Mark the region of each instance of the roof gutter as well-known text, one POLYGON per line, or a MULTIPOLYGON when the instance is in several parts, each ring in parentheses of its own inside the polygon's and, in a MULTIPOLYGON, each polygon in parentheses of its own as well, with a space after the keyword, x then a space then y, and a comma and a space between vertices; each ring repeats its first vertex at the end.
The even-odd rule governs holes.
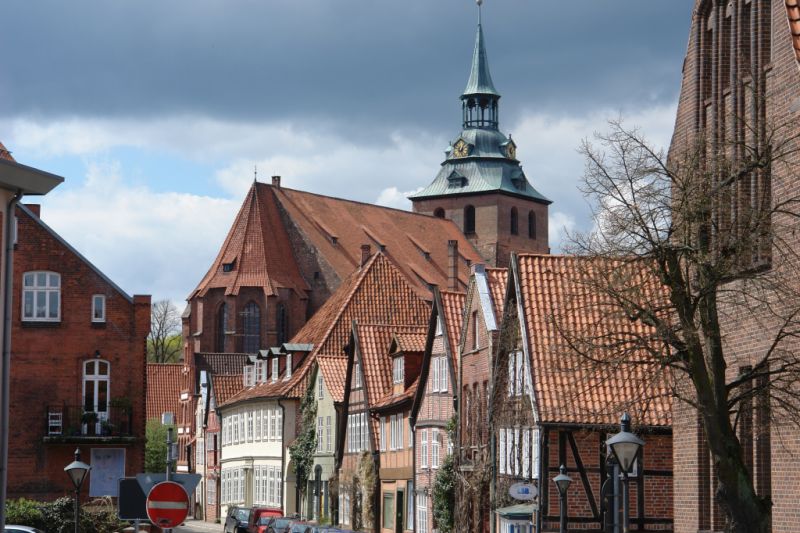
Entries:
POLYGON ((3 251, 3 261, 4 274, 2 282, 4 317, 2 337, 2 361, 0 368, 2 382, 0 386, 0 437, 0 531, 4 531, 6 513, 4 503, 7 497, 9 428, 10 410, 10 378, 11 362, 10 354, 11 346, 13 267, 13 253, 14 249, 13 234, 13 223, 16 207, 23 196, 23 190, 19 188, 7 205, 4 223, 4 235, 5 245, 3 251))

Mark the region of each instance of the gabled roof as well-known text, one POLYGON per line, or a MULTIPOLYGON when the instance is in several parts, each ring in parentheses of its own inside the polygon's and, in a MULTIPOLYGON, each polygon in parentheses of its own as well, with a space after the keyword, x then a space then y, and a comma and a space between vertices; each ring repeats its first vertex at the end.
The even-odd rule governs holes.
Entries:
POLYGON ((786 6, 789 23, 789 28, 791 33, 794 50, 798 65, 800 65, 800 0, 786 0, 786 6))
MULTIPOLYGON (((424 321, 429 316, 430 307, 415 291, 395 266, 384 254, 379 252, 369 259, 366 264, 355 271, 343 282, 337 290, 292 339, 290 344, 314 344, 314 349, 304 359, 302 364, 294 371, 291 380, 263 384, 244 390, 229 400, 228 404, 255 398, 269 398, 280 397, 299 398, 305 391, 308 381, 308 374, 312 364, 318 355, 339 356, 344 355, 344 348, 348 344, 353 321, 372 321, 390 324, 403 324, 424 321)), ((388 348, 388 341, 384 349, 388 348)))
POLYGON ((453 367, 458 369, 459 345, 464 317, 464 310, 466 298, 466 294, 447 291, 441 291, 441 298, 444 329, 447 333, 448 344, 453 358, 453 367))
POLYGON ((498 327, 502 324, 504 306, 506 295, 508 276, 508 269, 500 268, 486 268, 486 278, 491 299, 495 317, 498 327))
POLYGON ((393 336, 392 346, 397 352, 410 353, 420 353, 425 350, 426 336, 424 332, 420 333, 398 333, 393 336))
POLYGON ((249 354, 239 353, 215 353, 199 352, 194 354, 195 365, 198 375, 200 371, 204 370, 213 375, 222 374, 230 375, 237 374, 242 374, 243 368, 248 362, 249 354))
POLYGON ((183 364, 165 364, 147 363, 147 381, 146 420, 156 418, 160 420, 162 413, 172 412, 176 417, 180 411, 180 400, 181 386, 183 379, 183 364))
POLYGON ((242 373, 237 374, 211 374, 211 383, 216 405, 221 405, 244 388, 242 373))
POLYGON ((348 356, 319 355, 316 359, 317 363, 325 384, 334 402, 339 403, 343 402, 348 356))
POLYGON ((310 288, 301 275, 295 260, 288 234, 282 221, 272 188, 254 183, 249 192, 213 264, 190 297, 205 294, 210 288, 225 288, 225 294, 238 294, 242 287, 262 287, 267 295, 274 295, 279 287, 293 290, 304 297, 310 288))
POLYGON ((460 284, 465 287, 468 282, 468 265, 482 260, 480 254, 452 221, 406 211, 263 184, 258 184, 258 188, 267 187, 273 190, 275 197, 286 215, 309 243, 318 250, 318 256, 336 272, 340 279, 346 278, 361 262, 360 250, 362 245, 369 244, 373 252, 382 251, 422 298, 430 298, 430 284, 447 286, 448 240, 456 240, 461 258, 460 284))
POLYGON ((120 287, 97 267, 70 244, 54 230, 40 219, 36 214, 23 204, 17 204, 17 209, 26 215, 52 237, 79 259, 111 287, 130 303, 133 303, 133 298, 120 287))
MULTIPOLYGON (((533 388, 540 421, 544 423, 569 423, 589 425, 616 425, 622 411, 627 410, 641 426, 670 426, 672 399, 666 373, 656 365, 634 364, 620 360, 612 364, 595 364, 574 349, 576 337, 589 334, 594 338, 611 335, 624 346, 626 338, 657 338, 653 329, 629 318, 626 313, 595 289, 589 289, 588 278, 601 269, 609 271, 630 268, 633 280, 654 299, 661 297, 657 280, 647 278, 646 269, 620 261, 544 255, 522 254, 517 257, 515 281, 519 286, 531 358, 533 388)), ((608 362, 623 358, 620 352, 609 350, 591 353, 595 357, 607 357, 608 362)))

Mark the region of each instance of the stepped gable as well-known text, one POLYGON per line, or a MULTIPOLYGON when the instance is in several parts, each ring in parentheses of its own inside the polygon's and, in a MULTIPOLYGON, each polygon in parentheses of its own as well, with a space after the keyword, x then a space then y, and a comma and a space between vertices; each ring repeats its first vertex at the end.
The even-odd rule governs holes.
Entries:
POLYGON ((183 364, 169 364, 147 363, 147 378, 146 419, 160 419, 163 412, 172 412, 176 417, 180 410, 180 401, 181 385, 183 381, 183 364))
POLYGON ((503 319, 503 315, 508 279, 508 269, 500 268, 486 268, 486 274, 487 282, 489 289, 495 314, 496 321, 499 327, 502 323, 503 319))
POLYGON ((464 308, 466 300, 466 294, 447 291, 440 291, 443 313, 443 321, 451 353, 454 359, 453 363, 454 368, 458 368, 459 345, 464 319, 464 308))
POLYGON ((3 144, 4 143, 0 142, 0 159, 2 159, 13 162, 17 162, 16 161, 11 154, 3 144))
POLYGON ((282 221, 272 188, 255 182, 250 189, 223 244, 217 257, 209 270, 189 298, 205 295, 210 288, 225 288, 225 295, 236 295, 242 287, 262 287, 267 297, 276 294, 278 288, 291 289, 304 298, 310 288, 302 276, 295 261, 290 241, 282 221))
MULTIPOLYGON (((639 262, 635 263, 603 259, 524 254, 518 256, 517 265, 520 289, 532 362, 532 383, 541 423, 577 423, 615 426, 622 410, 628 410, 638 426, 671 426, 672 398, 666 372, 657 365, 619 363, 595 365, 574 350, 563 333, 580 338, 582 332, 595 337, 614 334, 606 341, 619 340, 619 346, 624 346, 626 338, 656 338, 654 329, 630 318, 626 313, 598 291, 589 288, 590 280, 603 273, 630 270, 630 283, 655 299, 664 298, 657 280, 648 277, 648 270, 639 262)), ((610 362, 622 355, 610 349, 599 354, 593 350, 592 357, 607 357, 610 362)))
POLYGON ((258 183, 259 188, 270 188, 287 216, 323 260, 343 279, 362 262, 359 251, 363 245, 370 245, 373 251, 380 251, 391 260, 422 298, 430 298, 430 285, 448 286, 448 240, 457 240, 461 263, 459 270, 459 284, 465 288, 468 282, 469 266, 482 260, 476 249, 452 221, 406 211, 258 183))
POLYGON ((786 6, 789 23, 789 26, 792 37, 795 55, 800 66, 800 0, 786 0, 786 6))
POLYGON ((380 322, 391 324, 423 323, 430 314, 429 304, 419 297, 393 263, 380 251, 370 258, 364 266, 354 271, 328 300, 303 327, 288 344, 310 344, 315 346, 288 380, 262 384, 244 390, 229 400, 227 405, 254 398, 300 398, 308 386, 309 370, 318 355, 341 356, 349 340, 353 321, 380 322))
POLYGON ((219 374, 211 376, 212 386, 216 404, 220 405, 239 392, 244 388, 242 372, 235 374, 219 374))
POLYGON ((324 383, 335 403, 341 403, 344 399, 344 390, 346 378, 347 364, 348 360, 347 356, 318 355, 316 360, 323 377, 324 383))

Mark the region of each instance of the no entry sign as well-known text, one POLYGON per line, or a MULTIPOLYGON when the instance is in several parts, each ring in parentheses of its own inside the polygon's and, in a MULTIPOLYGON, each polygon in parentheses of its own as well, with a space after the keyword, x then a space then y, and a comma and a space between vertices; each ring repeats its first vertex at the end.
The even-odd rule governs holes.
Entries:
POLYGON ((188 514, 189 506, 189 498, 187 493, 183 487, 179 484, 171 481, 165 481, 155 485, 148 494, 146 505, 148 517, 153 524, 163 529, 173 528, 184 522, 188 514))

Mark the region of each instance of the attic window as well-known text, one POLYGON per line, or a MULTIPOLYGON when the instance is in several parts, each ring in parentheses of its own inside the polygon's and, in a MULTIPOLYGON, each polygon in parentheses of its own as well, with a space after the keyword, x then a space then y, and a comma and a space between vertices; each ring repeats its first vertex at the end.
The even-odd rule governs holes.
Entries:
POLYGON ((448 188, 458 188, 463 187, 467 185, 467 178, 459 173, 454 171, 448 178, 448 188))
POLYGON ((235 259, 234 261, 227 263, 223 263, 223 272, 232 272, 234 269, 235 263, 235 259))
POLYGON ((330 236, 330 240, 332 245, 334 245, 334 246, 338 244, 338 237, 334 236, 330 236))

